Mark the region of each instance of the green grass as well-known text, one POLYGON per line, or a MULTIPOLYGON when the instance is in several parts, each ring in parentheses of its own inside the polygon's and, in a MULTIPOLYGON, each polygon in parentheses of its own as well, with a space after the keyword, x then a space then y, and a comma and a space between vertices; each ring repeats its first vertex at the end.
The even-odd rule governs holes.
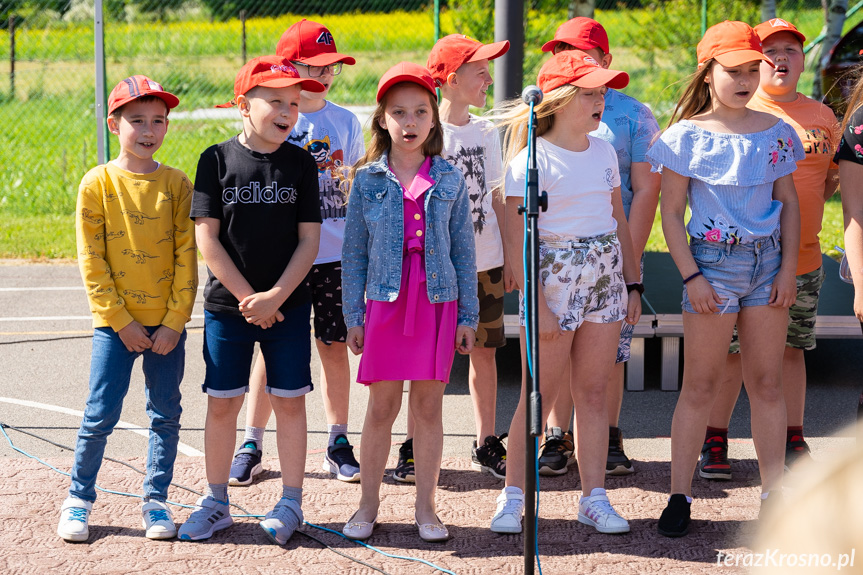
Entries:
MULTIPOLYGON (((0 42, 0 121, 12 145, 0 145, 0 254, 4 257, 74 257, 74 237, 45 230, 58 225, 73 212, 78 184, 84 173, 96 164, 96 123, 92 95, 94 86, 92 24, 50 23, 44 28, 20 28, 16 40, 16 66, 14 98, 8 92, 8 42, 0 42)), ((213 22, 198 20, 160 24, 108 24, 106 43, 106 65, 109 87, 128 75, 145 72, 181 97, 180 111, 208 108, 231 98, 234 75, 241 64, 239 21, 213 22)), ((377 80, 386 68, 400 60, 424 62, 434 39, 431 10, 412 13, 334 15, 324 18, 343 52, 356 56, 357 66, 346 66, 330 91, 330 100, 345 105, 373 105, 377 80)), ((674 101, 679 83, 693 67, 692 46, 678 45, 660 53, 648 53, 633 42, 641 32, 650 30, 655 13, 645 10, 600 11, 596 17, 606 25, 613 48, 614 67, 630 72, 631 84, 625 91, 652 106, 662 125, 674 101)), ((184 171, 193 179, 199 153, 208 146, 226 139, 238 131, 233 121, 173 119, 157 159, 184 171)), ((533 81, 533 74, 547 56, 539 51, 537 39, 550 38, 566 14, 564 10, 530 15, 527 36, 530 40, 525 59, 525 84, 533 81)), ((247 48, 249 56, 272 52, 281 33, 301 16, 289 15, 277 18, 258 18, 247 21, 247 48)), ((821 10, 779 11, 796 23, 807 36, 814 37, 821 28, 821 10)), ((841 241, 841 209, 830 204, 825 216, 823 245, 830 248, 841 241)), ((666 250, 659 229, 656 225, 648 249, 666 250)), ((442 13, 442 33, 455 32, 453 14, 442 13)), ((697 19, 685 18, 687 39, 698 26, 697 19)), ((813 78, 810 73, 801 79, 801 91, 808 91, 813 78)), ((735 0, 727 0, 739 10, 751 10, 735 0)), ((116 138, 111 138, 111 150, 116 153, 116 138)))

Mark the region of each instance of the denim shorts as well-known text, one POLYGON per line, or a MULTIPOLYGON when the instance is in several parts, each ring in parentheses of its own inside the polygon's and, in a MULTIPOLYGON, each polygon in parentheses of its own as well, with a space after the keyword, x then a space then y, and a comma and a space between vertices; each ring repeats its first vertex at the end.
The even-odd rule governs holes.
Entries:
POLYGON ((311 360, 310 317, 311 305, 306 303, 284 311, 284 320, 267 329, 248 323, 242 315, 205 310, 204 337, 203 351, 206 369, 205 381, 202 386, 203 391, 212 397, 231 398, 247 393, 255 343, 258 342, 266 362, 267 393, 286 398, 303 396, 313 389, 310 364, 311 360))
MULTIPOLYGON (((777 231, 774 235, 757 239, 746 244, 727 244, 692 238, 690 244, 690 250, 699 269, 723 302, 718 305, 720 313, 738 313, 742 307, 767 305, 772 291, 773 281, 779 270, 781 262, 781 250, 777 231)), ((689 300, 686 287, 684 285, 682 304, 683 310, 690 313, 696 313, 689 300)))

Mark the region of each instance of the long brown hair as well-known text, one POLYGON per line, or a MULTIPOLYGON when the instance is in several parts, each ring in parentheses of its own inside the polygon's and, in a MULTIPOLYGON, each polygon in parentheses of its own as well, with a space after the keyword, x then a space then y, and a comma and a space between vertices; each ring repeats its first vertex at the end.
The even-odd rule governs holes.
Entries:
MULTIPOLYGON (((377 106, 371 118, 371 141, 363 157, 351 167, 343 184, 345 195, 349 196, 351 185, 359 168, 367 164, 380 159, 382 155, 390 150, 392 142, 389 132, 381 125, 385 115, 388 95, 394 87, 406 84, 414 84, 410 82, 401 82, 392 86, 383 96, 377 106)), ((422 151, 425 157, 440 155, 443 149, 443 134, 436 97, 428 93, 429 100, 431 105, 433 120, 433 125, 429 134, 422 146, 422 151)))
POLYGON ((715 60, 710 59, 701 66, 695 73, 691 75, 688 84, 686 85, 666 127, 669 127, 678 121, 684 119, 689 119, 710 107, 711 103, 710 86, 705 80, 713 66, 715 60))
POLYGON ((844 135, 844 132, 849 122, 852 115, 863 103, 863 65, 854 68, 854 72, 856 75, 856 83, 847 104, 841 126, 840 137, 844 135))
MULTIPOLYGON (((529 113, 530 107, 519 98, 504 103, 490 112, 489 118, 496 122, 498 128, 505 130, 504 139, 504 165, 508 165, 520 151, 527 146, 529 113)), ((533 107, 537 117, 537 125, 536 132, 538 137, 548 132, 554 125, 556 111, 567 105, 575 96, 578 92, 578 88, 568 84, 557 88, 544 95, 542 102, 533 107)))

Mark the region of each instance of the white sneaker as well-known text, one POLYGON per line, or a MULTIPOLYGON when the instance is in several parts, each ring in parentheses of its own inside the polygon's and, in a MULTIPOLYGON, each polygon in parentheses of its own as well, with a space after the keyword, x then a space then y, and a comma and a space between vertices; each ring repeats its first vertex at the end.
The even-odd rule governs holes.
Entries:
POLYGON ((584 524, 592 526, 601 533, 612 534, 627 533, 631 530, 628 522, 617 513, 611 505, 604 489, 596 488, 591 493, 590 497, 582 497, 579 503, 578 521, 584 524))
POLYGON ((64 501, 61 507, 61 515, 57 531, 58 535, 64 540, 74 542, 82 542, 87 540, 89 535, 88 522, 90 513, 92 509, 92 503, 73 496, 68 496, 64 501))
POLYGON ((177 530, 173 520, 171 511, 165 502, 154 500, 150 500, 142 505, 142 523, 145 530, 146 537, 150 539, 169 539, 175 537, 177 530))
POLYGON ((522 529, 522 517, 524 509, 524 494, 522 490, 516 487, 505 487, 497 498, 497 508, 490 527, 491 531, 498 533, 521 533, 522 529))

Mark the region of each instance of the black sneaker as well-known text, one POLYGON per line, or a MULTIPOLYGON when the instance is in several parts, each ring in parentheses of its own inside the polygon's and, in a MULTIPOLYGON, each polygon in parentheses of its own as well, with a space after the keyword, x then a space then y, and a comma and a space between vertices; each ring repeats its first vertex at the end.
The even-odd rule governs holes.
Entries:
POLYGON ((812 461, 810 449, 808 445, 802 436, 793 435, 790 441, 786 442, 785 461, 785 471, 788 472, 801 461, 812 461))
POLYGON ((472 468, 480 471, 487 472, 499 479, 505 479, 506 473, 506 448, 501 441, 506 438, 507 434, 505 433, 500 436, 491 435, 485 438, 483 446, 478 447, 475 439, 471 450, 472 464, 472 468))
POLYGON ((405 441, 399 448, 399 456, 397 465, 392 474, 393 480, 404 483, 415 483, 415 474, 412 438, 405 441))
POLYGON ((326 471, 334 474, 338 480, 348 482, 356 482, 360 481, 360 467, 353 453, 353 447, 343 433, 336 436, 335 443, 327 448, 322 468, 326 471))
POLYGON ((628 475, 634 473, 634 468, 630 460, 623 451, 622 434, 619 428, 615 427, 609 427, 609 443, 606 470, 606 476, 619 476, 628 475))
POLYGON ((261 461, 262 457, 262 451, 257 448, 257 444, 253 441, 247 441, 235 454, 231 466, 228 484, 231 486, 246 486, 251 484, 256 476, 263 472, 261 461))
POLYGON ((685 535, 689 532, 691 504, 683 494, 673 494, 669 499, 666 508, 664 509, 658 522, 658 530, 659 534, 669 537, 680 537, 685 535))
POLYGON ((574 462, 573 458, 574 448, 573 437, 571 432, 563 433, 559 427, 552 427, 546 431, 545 438, 540 448, 540 454, 538 459, 539 465, 539 475, 552 476, 567 474, 568 466, 574 462))
POLYGON ((703 444, 698 464, 698 472, 700 477, 712 480, 731 480, 732 476, 731 467, 728 457, 728 442, 721 436, 717 435, 709 437, 707 441, 703 444))

